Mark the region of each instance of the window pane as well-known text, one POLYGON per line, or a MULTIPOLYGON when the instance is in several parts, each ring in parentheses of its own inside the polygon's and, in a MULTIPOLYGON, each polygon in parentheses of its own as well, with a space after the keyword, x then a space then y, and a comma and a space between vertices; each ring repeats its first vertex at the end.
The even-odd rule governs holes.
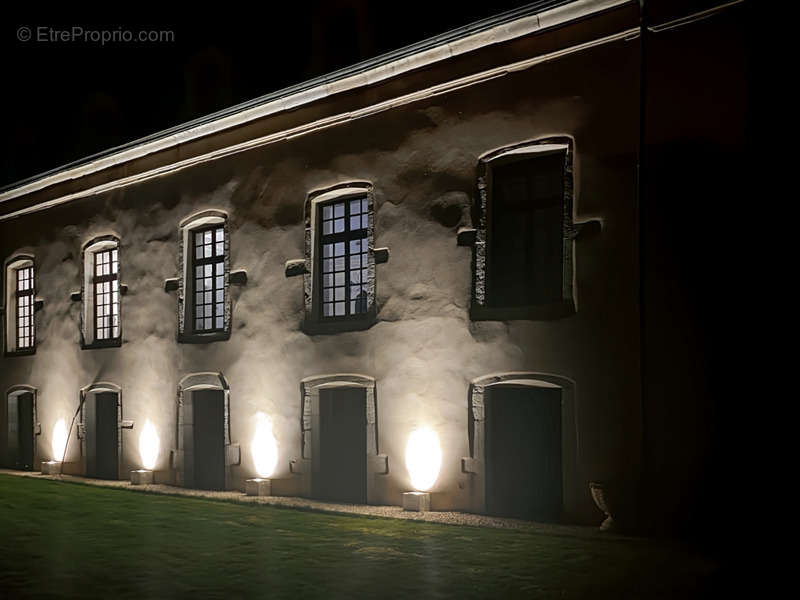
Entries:
POLYGON ((218 277, 220 276, 216 277, 216 287, 220 289, 222 289, 224 286, 224 277, 218 277))
POLYGON ((217 317, 216 320, 216 328, 219 329, 223 329, 224 325, 224 321, 223 317, 217 317))
POLYGON ((204 240, 204 244, 211 244, 212 242, 212 232, 210 231, 205 231, 203 240, 204 240))
POLYGON ((364 229, 368 229, 369 225, 369 222, 368 215, 364 214, 366 215, 362 215, 361 220, 361 228, 364 229))
POLYGON ((333 289, 335 289, 335 300, 339 301, 343 301, 345 298, 345 288, 343 287, 338 287, 333 289))
POLYGON ((343 256, 345 252, 345 246, 344 242, 339 242, 335 244, 335 256, 343 256))
POLYGON ((219 276, 224 274, 224 265, 222 262, 218 262, 215 266, 215 274, 219 276))
POLYGON ((340 257, 342 258, 338 258, 334 259, 334 267, 336 271, 343 271, 345 268, 345 262, 344 257, 340 257))
POLYGON ((332 256, 333 250, 333 244, 324 244, 323 247, 323 257, 327 258, 332 256))
POLYGON ((332 233, 332 221, 325 221, 323 224, 323 234, 327 235, 332 233))
POLYGON ((195 250, 196 250, 196 255, 195 253, 196 258, 200 259, 203 258, 203 246, 197 246, 195 250))
POLYGON ((361 217, 359 216, 351 216, 350 219, 350 229, 351 231, 358 230, 361 228, 361 217))
POLYGON ((328 220, 332 218, 332 207, 329 205, 325 206, 323 206, 323 219, 328 220))
POLYGON ((343 302, 338 302, 335 304, 335 308, 334 312, 335 316, 343 316, 345 313, 345 303, 343 302))
POLYGON ((216 302, 223 302, 224 300, 224 290, 217 290, 216 292, 216 296, 215 298, 216 302))
POLYGON ((339 233, 344 231, 344 219, 338 219, 334 220, 334 233, 339 233))
POLYGON ((216 241, 219 242, 224 241, 224 228, 217 228, 215 234, 216 241))
POLYGON ((344 285, 345 281, 345 276, 343 272, 338 272, 340 273, 335 273, 335 285, 344 285))
POLYGON ((345 209, 345 205, 342 201, 342 203, 336 203, 334 206, 334 217, 339 218, 344 216, 345 209))
POLYGON ((220 242, 216 243, 216 255, 221 257, 224 253, 224 244, 220 242))
POLYGON ((351 215, 359 214, 361 211, 361 201, 359 200, 351 200, 350 203, 350 211, 351 215))

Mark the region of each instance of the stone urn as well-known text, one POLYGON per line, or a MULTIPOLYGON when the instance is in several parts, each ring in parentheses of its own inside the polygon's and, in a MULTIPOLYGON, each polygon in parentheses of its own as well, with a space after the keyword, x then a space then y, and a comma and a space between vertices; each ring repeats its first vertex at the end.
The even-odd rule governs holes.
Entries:
POLYGON ((608 492, 604 483, 600 482, 589 482, 591 495, 597 507, 607 516, 600 526, 600 531, 615 531, 617 526, 611 512, 614 507, 609 507, 608 496, 608 492))

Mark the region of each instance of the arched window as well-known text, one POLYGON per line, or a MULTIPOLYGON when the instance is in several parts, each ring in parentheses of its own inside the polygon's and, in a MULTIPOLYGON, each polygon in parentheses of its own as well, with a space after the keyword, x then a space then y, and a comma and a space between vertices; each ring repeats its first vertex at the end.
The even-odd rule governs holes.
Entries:
POLYGON ((478 196, 473 218, 477 220, 475 229, 459 243, 463 245, 473 245, 473 289, 470 313, 472 319, 546 319, 562 317, 575 312, 573 273, 573 250, 575 231, 573 221, 573 143, 570 137, 542 139, 497 150, 482 156, 478 165, 478 196))
POLYGON ((306 237, 305 259, 287 262, 286 276, 304 275, 305 318, 304 329, 311 333, 323 333, 368 328, 374 321, 377 313, 376 298, 376 265, 388 261, 388 248, 374 248, 375 229, 374 224, 375 205, 372 185, 367 182, 350 182, 310 193, 306 201, 305 212, 306 237))
POLYGON ((199 343, 226 339, 230 336, 231 318, 229 287, 230 283, 229 238, 226 214, 220 211, 207 211, 186 219, 181 223, 182 259, 182 270, 179 282, 179 303, 180 307, 179 330, 179 341, 199 343))
POLYGON ((103 236, 86 243, 83 252, 83 286, 82 339, 84 348, 119 346, 121 342, 121 297, 124 288, 120 283, 119 240, 113 236, 103 236))
POLYGON ((20 354, 29 354, 35 351, 36 340, 34 315, 36 306, 35 296, 36 288, 34 261, 33 257, 28 255, 18 255, 7 261, 5 269, 5 325, 6 353, 11 355, 20 354))

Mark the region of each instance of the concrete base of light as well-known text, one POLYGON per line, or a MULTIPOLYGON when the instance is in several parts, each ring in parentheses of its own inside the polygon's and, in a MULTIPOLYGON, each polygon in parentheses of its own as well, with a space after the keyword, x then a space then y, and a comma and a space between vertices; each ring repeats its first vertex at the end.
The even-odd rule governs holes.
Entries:
POLYGON ((245 492, 247 496, 272 496, 271 484, 271 480, 263 478, 246 479, 245 486, 245 492))
POLYGON ((61 474, 61 462, 54 461, 50 461, 43 461, 41 464, 41 473, 48 475, 61 474))
POLYGON ((130 473, 130 480, 132 485, 153 484, 153 470, 140 469, 138 470, 132 470, 130 473))
POLYGON ((430 493, 426 492, 407 492, 403 494, 403 510, 410 511, 421 512, 430 511, 430 493))

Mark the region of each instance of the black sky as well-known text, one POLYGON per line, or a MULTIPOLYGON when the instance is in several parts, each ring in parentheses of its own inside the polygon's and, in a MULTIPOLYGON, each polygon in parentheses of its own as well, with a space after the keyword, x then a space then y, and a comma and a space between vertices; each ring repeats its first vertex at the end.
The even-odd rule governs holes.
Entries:
POLYGON ((162 16, 146 19, 133 16, 101 20, 70 17, 6 17, 1 29, 5 87, 2 95, 2 141, 0 145, 0 187, 83 157, 383 53, 527 3, 523 0, 501 0, 480 4, 410 0, 400 3, 359 0, 318 0, 313 2, 274 4, 261 11, 237 11, 236 17, 199 9, 192 10, 191 20, 162 16), (76 41, 36 41, 40 27, 65 30, 80 26, 85 30, 163 30, 174 32, 174 42, 141 43, 76 41), (18 40, 20 27, 28 27, 34 39, 18 40))

